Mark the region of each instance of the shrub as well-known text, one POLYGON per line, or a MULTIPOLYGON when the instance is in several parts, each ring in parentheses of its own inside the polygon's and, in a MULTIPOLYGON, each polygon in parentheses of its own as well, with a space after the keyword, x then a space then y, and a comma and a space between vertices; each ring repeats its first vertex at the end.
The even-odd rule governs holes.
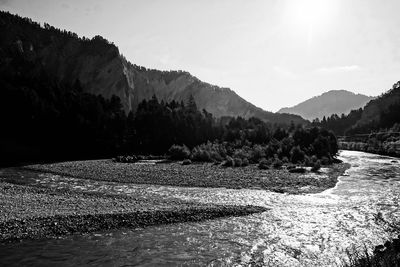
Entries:
POLYGON ((193 161, 206 162, 211 162, 213 161, 209 152, 205 150, 201 147, 195 147, 192 152, 191 154, 191 158, 193 161))
POLYGON ((185 159, 184 161, 183 159, 182 165, 189 165, 193 162, 189 159, 185 159))
POLYGON ((318 159, 319 158, 315 155, 312 155, 311 160, 312 162, 316 162, 318 159))
POLYGON ((223 156, 226 155, 226 150, 223 144, 220 144, 208 142, 207 143, 197 146, 192 150, 191 157, 192 161, 209 162, 215 161, 220 162, 223 160, 223 156))
POLYGON ((306 156, 304 158, 304 165, 308 167, 312 167, 313 165, 312 159, 310 157, 306 156))
POLYGON ((168 152, 171 159, 174 160, 183 160, 189 158, 190 154, 190 150, 184 145, 180 146, 181 145, 172 145, 168 152))
POLYGON ((283 162, 281 160, 277 159, 275 159, 273 163, 273 167, 276 169, 278 169, 282 167, 283 166, 283 162))
POLYGON ((234 167, 241 167, 242 165, 242 160, 239 158, 236 157, 232 160, 234 160, 234 167))
POLYGON ((210 154, 211 159, 215 161, 216 162, 220 162, 224 159, 223 158, 217 151, 212 151, 210 154))
POLYGON ((228 156, 227 155, 226 159, 223 164, 224 167, 233 167, 235 165, 234 162, 233 158, 232 158, 228 156))
POLYGON ((331 161, 328 157, 324 156, 321 158, 321 161, 322 165, 328 165, 332 162, 331 161))
POLYGON ((249 160, 254 163, 260 162, 258 161, 266 156, 264 149, 261 145, 255 145, 254 147, 253 145, 252 151, 251 149, 249 160))
POLYGON ((249 147, 244 146, 240 149, 237 149, 234 151, 233 158, 238 158, 242 160, 246 158, 250 158, 250 154, 251 152, 249 147))
POLYGON ((296 146, 292 148, 290 152, 290 159, 292 163, 296 163, 304 161, 305 155, 305 153, 301 150, 299 146, 296 146))
POLYGON ((311 171, 316 172, 318 172, 320 170, 321 166, 321 162, 318 160, 314 163, 313 164, 313 165, 311 169, 311 171))
POLYGON ((267 159, 264 158, 260 160, 258 166, 259 169, 263 169, 264 170, 269 169, 270 163, 267 159))
POLYGON ((248 166, 249 164, 249 160, 247 159, 243 159, 242 162, 242 167, 248 166))

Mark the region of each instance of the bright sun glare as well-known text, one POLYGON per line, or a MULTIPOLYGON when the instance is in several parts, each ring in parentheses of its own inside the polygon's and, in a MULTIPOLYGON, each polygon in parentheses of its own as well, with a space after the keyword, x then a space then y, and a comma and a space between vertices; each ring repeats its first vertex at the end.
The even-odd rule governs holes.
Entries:
POLYGON ((332 0, 288 0, 286 3, 286 18, 294 28, 298 31, 307 31, 309 35, 314 32, 318 32, 325 29, 332 20, 335 9, 335 4, 338 1, 332 0))

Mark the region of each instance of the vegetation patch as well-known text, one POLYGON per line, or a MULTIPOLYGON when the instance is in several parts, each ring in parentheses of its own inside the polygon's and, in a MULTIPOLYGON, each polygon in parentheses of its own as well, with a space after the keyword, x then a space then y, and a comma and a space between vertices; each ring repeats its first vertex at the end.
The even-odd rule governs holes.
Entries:
POLYGON ((348 261, 342 267, 395 267, 400 266, 400 236, 391 241, 387 241, 382 245, 376 246, 373 252, 370 254, 366 248, 363 252, 358 253, 354 252, 348 252, 348 261))

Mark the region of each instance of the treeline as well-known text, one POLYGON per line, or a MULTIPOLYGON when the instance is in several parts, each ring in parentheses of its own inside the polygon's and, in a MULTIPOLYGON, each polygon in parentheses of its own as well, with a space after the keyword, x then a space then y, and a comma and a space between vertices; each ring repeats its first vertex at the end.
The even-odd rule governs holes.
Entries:
POLYGON ((11 25, 21 27, 20 31, 26 34, 32 33, 31 40, 42 39, 47 36, 49 40, 52 35, 62 36, 65 38, 69 38, 74 39, 88 43, 100 43, 104 46, 112 46, 116 47, 113 42, 107 40, 101 36, 97 35, 90 39, 86 37, 79 37, 76 33, 69 31, 60 29, 53 26, 47 23, 44 23, 43 26, 29 18, 20 16, 6 11, 0 11, 0 21, 2 25, 11 25), (33 36, 38 32, 42 34, 39 36, 33 36))
POLYGON ((9 57, 15 53, 15 52, 24 53, 33 57, 35 53, 34 48, 49 45, 61 47, 72 42, 79 45, 82 53, 93 55, 101 54, 103 57, 112 58, 119 55, 119 51, 115 44, 109 41, 101 36, 97 35, 90 39, 86 37, 79 37, 76 33, 69 31, 60 29, 45 23, 41 25, 37 22, 33 21, 29 18, 24 18, 4 11, 0 11, 0 29, 2 34, 2 38, 0 38, 0 55, 3 59, 9 57), (4 51, 4 48, 9 48, 12 43, 14 49, 19 51, 4 51), (16 35, 19 40, 14 40, 16 35))
MULTIPOLYGON (((242 167, 251 164, 258 164, 260 169, 267 169, 271 167, 278 168, 285 164, 298 164, 313 167, 314 170, 318 170, 322 164, 326 165, 336 161, 334 157, 338 151, 338 147, 335 136, 332 133, 320 128, 315 127, 306 129, 302 127, 291 127, 287 129, 277 128, 261 139, 256 138, 252 141, 243 131, 250 130, 251 136, 255 136, 252 130, 244 128, 241 129, 239 138, 228 141, 230 139, 216 140, 213 142, 209 141, 191 149, 184 145, 173 145, 169 150, 169 155, 172 160, 183 160, 183 164, 187 164, 192 161, 201 162, 208 162, 223 163, 224 166, 231 167, 242 167)), ((232 133, 228 126, 225 130, 226 136, 232 133)), ((126 158, 118 158, 123 161, 126 158)), ((136 160, 133 156, 132 161, 136 160)))
POLYGON ((143 100, 139 105, 134 116, 131 112, 128 116, 129 132, 129 147, 133 152, 146 154, 150 153, 155 154, 163 154, 174 144, 185 144, 190 147, 192 147, 210 140, 214 140, 221 136, 221 128, 216 126, 216 122, 210 113, 204 110, 199 111, 193 98, 189 98, 187 103, 173 101, 166 103, 163 101, 159 102, 154 95, 150 100, 143 100))
POLYGON ((361 151, 378 154, 391 156, 400 157, 400 123, 396 123, 390 128, 378 133, 372 133, 366 136, 356 136, 356 138, 352 138, 349 140, 343 140, 339 142, 339 147, 342 149, 361 151))
POLYGON ((347 115, 342 114, 340 117, 336 114, 332 114, 329 118, 324 116, 322 120, 317 119, 313 120, 312 124, 313 126, 322 127, 329 130, 334 132, 335 134, 340 136, 348 134, 349 130, 361 119, 363 109, 361 108, 357 110, 353 110, 347 115))
POLYGON ((1 162, 46 159, 68 159, 108 157, 124 154, 166 154, 173 145, 187 146, 190 151, 195 151, 196 159, 216 160, 229 156, 243 159, 247 158, 254 162, 270 158, 296 162, 305 161, 307 157, 323 158, 329 162, 337 152, 337 143, 334 134, 317 127, 306 129, 301 126, 272 125, 255 118, 246 119, 240 118, 224 118, 216 119, 205 110, 199 111, 192 96, 186 103, 173 101, 168 103, 159 100, 155 97, 149 100, 144 100, 138 107, 136 113, 125 114, 118 97, 108 99, 83 92, 78 80, 71 84, 56 82, 43 71, 38 75, 29 71, 38 68, 21 56, 16 56, 7 68, 0 68, 0 120, 2 127, 0 134, 1 162), (219 151, 217 156, 213 151, 217 146, 219 151))
POLYGON ((244 119, 240 117, 230 118, 214 119, 211 114, 204 110, 199 112, 192 97, 186 104, 173 101, 169 103, 159 102, 154 96, 152 99, 141 103, 132 121, 133 137, 131 146, 135 152, 144 153, 164 153, 169 150, 169 154, 175 159, 190 159, 195 161, 212 162, 219 162, 231 158, 236 161, 256 163, 264 159, 269 159, 295 163, 304 162, 312 158, 321 159, 327 164, 331 162, 338 150, 337 141, 334 134, 319 127, 305 128, 300 125, 296 126, 292 124, 288 126, 266 123, 257 118, 244 119))

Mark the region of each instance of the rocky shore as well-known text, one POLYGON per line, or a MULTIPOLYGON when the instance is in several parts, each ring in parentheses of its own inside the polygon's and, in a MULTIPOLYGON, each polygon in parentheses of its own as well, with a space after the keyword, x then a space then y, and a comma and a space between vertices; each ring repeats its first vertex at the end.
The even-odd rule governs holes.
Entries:
POLYGON ((158 224, 197 221, 229 216, 242 216, 265 211, 265 208, 252 206, 215 205, 186 202, 172 199, 168 199, 164 201, 109 195, 82 193, 27 186, 0 182, 0 243, 16 241, 23 239, 31 239, 55 237, 71 234, 86 233, 111 229, 143 227, 158 224))
POLYGON ((187 165, 183 165, 179 162, 175 162, 154 164, 132 163, 119 163, 107 159, 103 160, 77 161, 48 164, 29 165, 25 167, 26 169, 86 179, 98 180, 125 183, 146 184, 167 185, 172 186, 226 188, 239 189, 243 188, 262 189, 282 193, 300 194, 321 192, 336 185, 338 177, 343 174, 345 170, 349 168, 349 164, 341 163, 331 165, 326 168, 322 168, 319 173, 315 173, 308 171, 305 173, 291 173, 286 168, 276 169, 261 170, 255 165, 239 168, 224 167, 210 163, 203 163, 187 165))

